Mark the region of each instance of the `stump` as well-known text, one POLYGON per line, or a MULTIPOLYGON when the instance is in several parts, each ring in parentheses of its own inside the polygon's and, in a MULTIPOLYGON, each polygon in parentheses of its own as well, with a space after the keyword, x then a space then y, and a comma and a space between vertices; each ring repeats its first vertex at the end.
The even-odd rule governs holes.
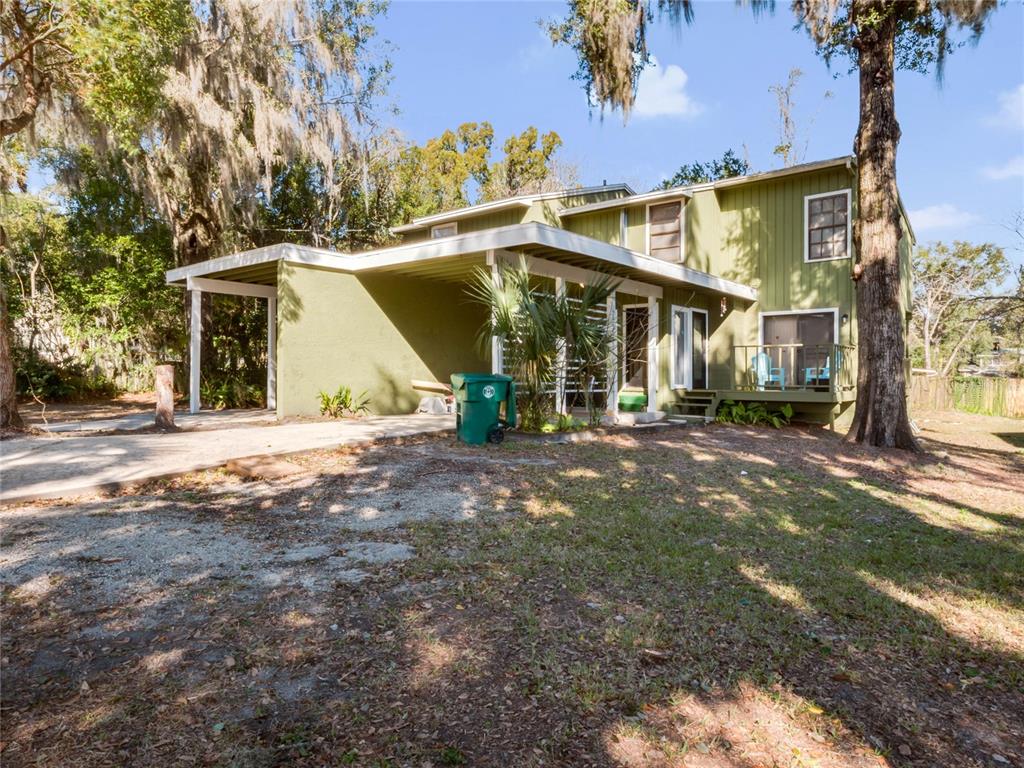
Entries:
POLYGON ((174 416, 174 366, 170 364, 158 364, 155 368, 156 410, 155 424, 158 428, 167 429, 175 429, 174 416))

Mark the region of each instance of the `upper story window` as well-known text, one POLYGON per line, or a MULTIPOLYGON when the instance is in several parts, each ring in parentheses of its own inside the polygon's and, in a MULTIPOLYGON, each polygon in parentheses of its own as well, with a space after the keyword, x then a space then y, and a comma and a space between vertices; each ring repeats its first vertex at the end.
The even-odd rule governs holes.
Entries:
POLYGON ((439 224, 432 227, 430 233, 431 239, 441 238, 456 235, 458 232, 457 222, 451 222, 449 223, 439 224))
POLYGON ((850 255, 851 241, 850 190, 805 196, 805 261, 820 261, 846 258, 850 255))
POLYGON ((649 205, 647 209, 648 215, 648 254, 657 258, 668 261, 677 262, 682 261, 683 254, 682 245, 682 227, 683 205, 682 201, 674 201, 668 203, 649 205))

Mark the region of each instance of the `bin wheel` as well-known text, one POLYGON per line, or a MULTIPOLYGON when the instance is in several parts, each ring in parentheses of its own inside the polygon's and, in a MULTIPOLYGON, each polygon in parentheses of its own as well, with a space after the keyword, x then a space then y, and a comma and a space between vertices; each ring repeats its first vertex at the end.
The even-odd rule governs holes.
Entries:
POLYGON ((503 442, 505 434, 504 428, 500 426, 495 426, 490 429, 487 434, 487 442, 494 444, 499 444, 503 442))

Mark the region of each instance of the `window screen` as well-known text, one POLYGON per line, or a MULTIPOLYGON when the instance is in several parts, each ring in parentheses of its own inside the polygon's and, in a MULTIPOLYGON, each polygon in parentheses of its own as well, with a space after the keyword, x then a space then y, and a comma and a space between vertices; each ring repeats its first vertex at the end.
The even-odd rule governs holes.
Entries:
POLYGON ((846 192, 834 195, 814 198, 808 201, 808 260, 823 260, 848 257, 848 206, 849 198, 846 192))
POLYGON ((682 203, 678 201, 670 203, 649 206, 649 255, 663 260, 677 262, 681 260, 681 219, 682 203))

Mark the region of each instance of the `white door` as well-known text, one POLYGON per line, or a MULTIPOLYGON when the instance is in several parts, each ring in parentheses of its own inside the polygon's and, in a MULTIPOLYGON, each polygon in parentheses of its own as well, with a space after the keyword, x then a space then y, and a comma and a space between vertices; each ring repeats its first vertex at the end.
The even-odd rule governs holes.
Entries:
POLYGON ((705 310, 675 306, 672 311, 673 368, 672 375, 672 384, 673 388, 694 389, 706 389, 708 385, 708 316, 705 310))

